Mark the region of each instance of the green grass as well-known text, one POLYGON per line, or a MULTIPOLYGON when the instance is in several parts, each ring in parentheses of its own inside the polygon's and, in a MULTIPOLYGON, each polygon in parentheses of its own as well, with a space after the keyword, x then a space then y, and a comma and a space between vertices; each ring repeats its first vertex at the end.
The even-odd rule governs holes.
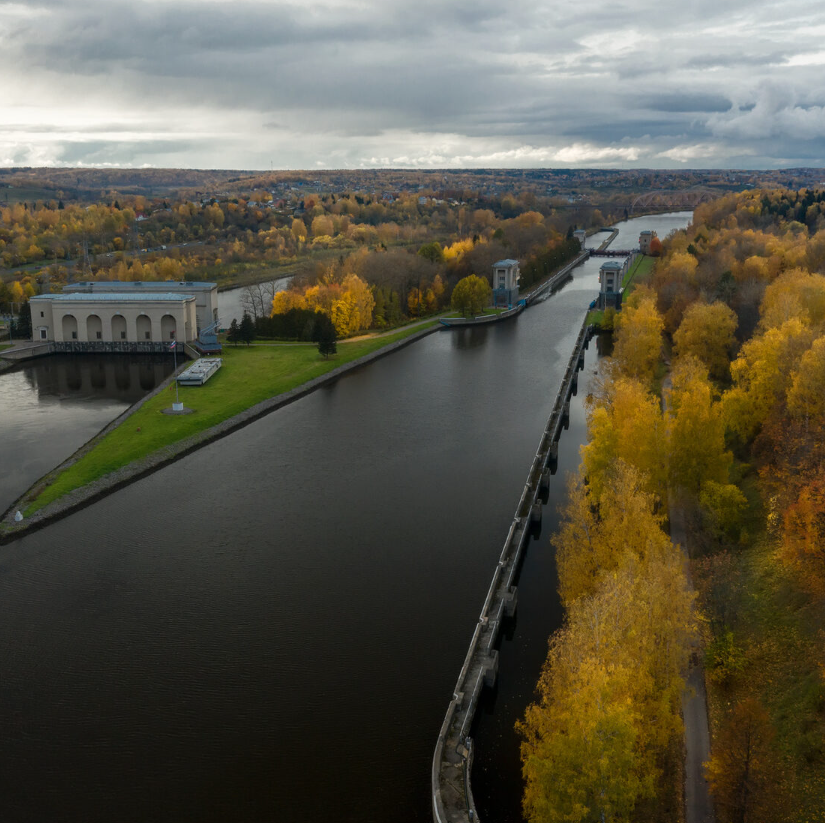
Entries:
POLYGON ((14 344, 10 343, 0 343, 0 351, 1 351, 8 348, 12 348, 14 344))
POLYGON ((265 400, 293 389, 340 366, 436 324, 432 321, 385 336, 351 342, 339 342, 337 355, 328 359, 321 358, 314 344, 264 347, 224 347, 223 366, 203 387, 179 387, 180 401, 194 413, 186 415, 165 415, 162 410, 171 406, 174 398, 174 388, 163 390, 102 439, 86 454, 40 488, 24 512, 28 516, 69 492, 88 484, 134 461, 213 426, 265 400))
POLYGON ((634 263, 624 277, 622 285, 625 290, 631 290, 635 284, 646 281, 651 275, 656 262, 654 257, 639 255, 634 263))
MULTIPOLYGON (((470 317, 478 317, 486 315, 498 315, 510 309, 503 307, 487 307, 478 315, 473 315, 470 317)), ((445 319, 455 319, 464 317, 464 315, 450 312, 452 313, 445 315, 445 319)))

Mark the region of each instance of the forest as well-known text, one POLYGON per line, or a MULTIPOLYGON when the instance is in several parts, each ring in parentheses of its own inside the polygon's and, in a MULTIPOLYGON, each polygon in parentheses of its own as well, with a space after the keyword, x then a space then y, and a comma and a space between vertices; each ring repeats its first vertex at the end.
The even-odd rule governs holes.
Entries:
MULTIPOLYGON (((488 203, 493 208, 477 208, 413 194, 385 199, 356 193, 313 195, 274 200, 270 192, 258 191, 236 199, 170 202, 137 197, 87 206, 50 201, 18 204, 0 208, 0 257, 9 272, 0 284, 0 313, 44 290, 57 290, 69 280, 217 280, 222 286, 293 275, 293 288, 276 303, 275 311, 309 307, 332 315, 340 337, 371 328, 383 329, 438 311, 449 305, 452 288, 459 279, 472 273, 489 278, 493 262, 508 256, 524 261, 521 287, 528 288, 579 251, 568 216, 544 204, 544 212, 535 210, 536 197, 506 195, 488 203)), ((273 308, 270 301, 252 299, 250 307, 262 335, 273 332, 266 320, 273 308)), ((586 214, 586 225, 600 226, 606 218, 596 209, 586 214)))
POLYGON ((560 529, 553 538, 566 623, 553 637, 534 702, 521 722, 525 817, 531 821, 630 821, 683 819, 681 696, 691 655, 702 660, 709 703, 711 757, 705 768, 719 823, 822 820, 825 807, 825 270, 825 193, 819 191, 759 190, 730 195, 697 208, 691 227, 668 238, 651 278, 633 288, 615 322, 613 356, 603 362, 597 387, 588 398, 588 442, 582 449, 580 471, 571 478, 560 529), (675 518, 685 523, 688 546, 673 546, 668 532, 675 518))

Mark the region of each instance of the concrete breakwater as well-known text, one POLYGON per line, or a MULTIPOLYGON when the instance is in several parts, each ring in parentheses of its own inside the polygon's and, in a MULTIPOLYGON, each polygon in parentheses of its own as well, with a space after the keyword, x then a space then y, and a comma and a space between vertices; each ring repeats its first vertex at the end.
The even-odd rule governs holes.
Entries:
POLYGON ((514 583, 530 533, 531 524, 541 520, 542 509, 541 494, 548 484, 550 474, 555 471, 560 435, 569 418, 570 397, 578 385, 578 372, 584 367, 584 353, 593 334, 592 327, 587 325, 586 313, 527 479, 490 585, 436 743, 431 770, 432 807, 434 823, 476 823, 479 819, 472 793, 471 778, 473 743, 470 733, 481 693, 485 685, 491 687, 495 685, 498 669, 498 653, 495 648, 503 621, 516 613, 517 589, 514 583))

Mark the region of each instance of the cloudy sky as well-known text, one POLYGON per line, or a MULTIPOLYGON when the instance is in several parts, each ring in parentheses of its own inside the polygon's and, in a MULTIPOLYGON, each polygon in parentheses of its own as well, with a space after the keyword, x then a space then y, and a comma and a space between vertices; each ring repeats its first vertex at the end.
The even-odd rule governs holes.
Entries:
POLYGON ((157 166, 202 168, 489 167, 710 167, 757 168, 825 164, 825 3, 821 0, 352 0, 27 0, 0 2, 0 166, 157 166))

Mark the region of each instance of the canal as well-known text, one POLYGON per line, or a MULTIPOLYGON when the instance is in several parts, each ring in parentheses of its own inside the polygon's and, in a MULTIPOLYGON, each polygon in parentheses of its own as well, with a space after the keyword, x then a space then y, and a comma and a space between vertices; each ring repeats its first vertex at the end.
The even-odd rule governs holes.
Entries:
MULTIPOLYGON (((555 296, 500 326, 439 332, 294 403, 67 518, 4 547, 0 555, 0 659, 0 809, 7 820, 160 821, 430 821, 430 765, 434 743, 491 576, 587 303, 595 292, 599 260, 591 260, 555 296)), ((531 544, 521 576, 514 642, 503 646, 499 689, 478 726, 477 794, 512 793, 513 748, 500 733, 530 700, 549 634, 559 621, 548 529, 561 497, 556 483, 540 539, 531 544)), ((560 443, 559 478, 574 468, 584 429, 580 407, 572 403, 571 427, 560 443)), ((658 228, 665 218, 656 216, 626 229, 658 228)), ((585 374, 592 370, 595 346, 591 345, 585 374)))

